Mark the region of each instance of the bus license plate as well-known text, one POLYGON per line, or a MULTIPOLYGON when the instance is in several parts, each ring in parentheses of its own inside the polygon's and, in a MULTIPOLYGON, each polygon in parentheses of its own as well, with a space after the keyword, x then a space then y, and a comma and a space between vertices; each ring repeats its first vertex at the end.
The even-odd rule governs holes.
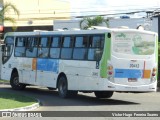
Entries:
POLYGON ((135 78, 128 78, 128 82, 137 82, 137 79, 135 78))

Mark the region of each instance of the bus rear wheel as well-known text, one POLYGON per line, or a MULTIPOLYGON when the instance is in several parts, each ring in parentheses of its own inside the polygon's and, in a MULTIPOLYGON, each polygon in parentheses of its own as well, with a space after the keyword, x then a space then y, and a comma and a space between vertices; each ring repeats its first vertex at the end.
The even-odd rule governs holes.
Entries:
POLYGON ((58 91, 59 95, 61 98, 65 98, 76 97, 78 92, 79 91, 74 91, 68 90, 68 86, 67 79, 65 76, 61 76, 59 79, 58 84, 58 91))
POLYGON ((25 84, 19 83, 19 78, 18 73, 13 73, 13 75, 11 77, 10 84, 12 88, 13 89, 18 90, 22 90, 27 86, 25 84))
POLYGON ((94 92, 96 97, 99 98, 108 98, 112 97, 113 93, 113 91, 96 91, 94 92))

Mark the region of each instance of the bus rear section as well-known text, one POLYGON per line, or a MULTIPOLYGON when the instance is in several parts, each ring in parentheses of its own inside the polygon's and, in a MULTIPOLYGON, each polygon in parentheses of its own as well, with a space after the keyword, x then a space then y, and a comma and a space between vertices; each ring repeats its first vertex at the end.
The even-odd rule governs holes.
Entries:
MULTIPOLYGON (((156 34, 151 32, 138 31, 134 30, 124 30, 120 31, 116 30, 117 31, 113 31, 110 35, 106 35, 107 37, 108 44, 112 45, 111 46, 105 48, 101 64, 101 77, 103 78, 107 78, 108 80, 108 88, 115 91, 134 92, 147 92, 156 91, 157 87, 157 79, 158 51, 158 39, 156 34), (109 50, 110 48, 110 52, 105 52, 109 50), (104 66, 108 66, 105 69, 104 66)), ((106 46, 108 46, 106 41, 106 46)))

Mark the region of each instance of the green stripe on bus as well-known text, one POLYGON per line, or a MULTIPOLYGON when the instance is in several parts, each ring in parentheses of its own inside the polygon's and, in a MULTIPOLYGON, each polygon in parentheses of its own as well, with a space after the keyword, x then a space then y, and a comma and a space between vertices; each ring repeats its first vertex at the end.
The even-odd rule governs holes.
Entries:
POLYGON ((110 61, 111 57, 111 38, 112 37, 108 38, 108 33, 106 33, 105 36, 105 41, 104 50, 102 58, 100 65, 100 76, 103 78, 107 78, 107 71, 108 73, 107 68, 107 63, 109 59, 110 61))
MULTIPOLYGON (((156 55, 155 53, 156 57, 157 68, 157 72, 158 74, 158 55, 159 57, 158 53, 159 49, 158 51, 159 47, 158 49, 158 35, 156 38, 156 55)), ((157 73, 156 76, 158 80, 158 75, 157 73)))

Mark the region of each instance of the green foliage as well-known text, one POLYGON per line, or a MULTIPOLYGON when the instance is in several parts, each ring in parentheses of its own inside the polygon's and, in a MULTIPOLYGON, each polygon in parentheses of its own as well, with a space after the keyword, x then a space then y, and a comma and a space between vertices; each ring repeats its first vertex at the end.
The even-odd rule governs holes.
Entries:
POLYGON ((109 27, 108 20, 106 20, 102 17, 101 16, 97 16, 92 18, 90 17, 84 17, 80 22, 80 28, 83 29, 87 29, 91 27, 92 26, 97 26, 103 23, 105 23, 107 27, 109 27))
POLYGON ((15 14, 19 16, 20 12, 19 11, 14 4, 7 2, 5 3, 4 4, 3 8, 0 12, 0 22, 3 23, 4 21, 8 21, 14 24, 16 23, 15 19, 10 17, 5 16, 8 14, 9 14, 10 11, 13 10, 15 14))

